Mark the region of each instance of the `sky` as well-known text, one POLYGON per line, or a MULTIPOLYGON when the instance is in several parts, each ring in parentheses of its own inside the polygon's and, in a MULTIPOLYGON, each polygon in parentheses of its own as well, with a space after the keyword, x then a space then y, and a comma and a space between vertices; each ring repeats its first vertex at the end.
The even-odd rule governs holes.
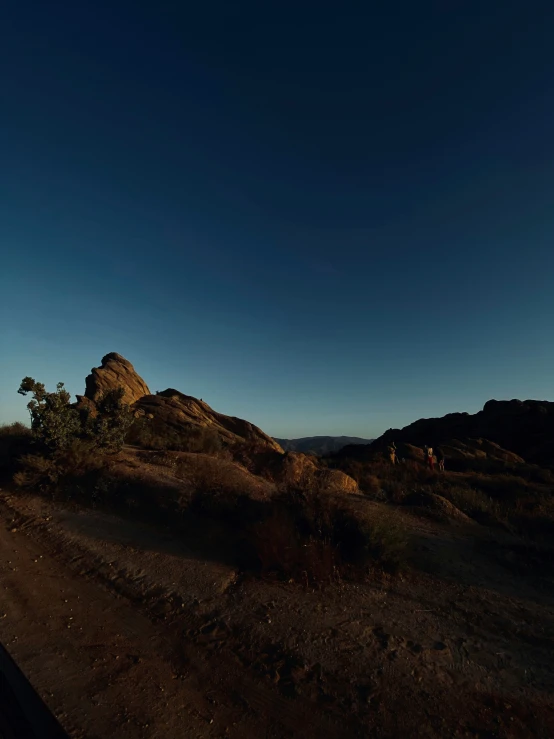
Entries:
POLYGON ((554 399, 554 43, 554 2, 433 0, 419 2, 208 2, 25 2, 4 4, 0 19, 0 423, 27 419, 26 399, 16 394, 22 376, 30 375, 52 387, 63 380, 72 394, 84 392, 84 378, 107 352, 117 351, 129 359, 153 391, 171 387, 205 400, 217 411, 246 418, 276 437, 343 434, 371 437, 421 418, 457 411, 477 412, 489 398, 554 399))

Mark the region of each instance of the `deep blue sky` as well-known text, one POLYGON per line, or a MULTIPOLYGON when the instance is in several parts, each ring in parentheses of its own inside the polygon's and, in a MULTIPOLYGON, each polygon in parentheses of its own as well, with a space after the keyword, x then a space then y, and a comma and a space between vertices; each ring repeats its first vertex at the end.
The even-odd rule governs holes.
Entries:
POLYGON ((0 421, 26 419, 25 399, 15 393, 21 377, 30 374, 52 386, 62 379, 72 393, 84 391, 84 377, 109 350, 124 354, 155 391, 171 386, 204 399, 219 411, 248 418, 273 435, 349 434, 371 436, 421 417, 458 410, 477 411, 488 398, 554 398, 554 3, 445 0, 380 3, 272 2, 148 3, 142 2, 8 3, 1 15, 0 232, 0 421))

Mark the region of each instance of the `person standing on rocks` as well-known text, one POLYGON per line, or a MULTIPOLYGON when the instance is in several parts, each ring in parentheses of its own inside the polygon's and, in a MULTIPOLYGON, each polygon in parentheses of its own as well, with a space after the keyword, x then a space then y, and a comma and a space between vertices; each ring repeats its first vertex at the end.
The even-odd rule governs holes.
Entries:
POLYGON ((390 461, 393 465, 396 464, 397 460, 396 455, 396 446, 394 441, 392 441, 388 447, 387 449, 389 456, 390 461))
POLYGON ((426 445, 425 448, 426 460, 430 470, 434 470, 434 455, 433 448, 426 445))

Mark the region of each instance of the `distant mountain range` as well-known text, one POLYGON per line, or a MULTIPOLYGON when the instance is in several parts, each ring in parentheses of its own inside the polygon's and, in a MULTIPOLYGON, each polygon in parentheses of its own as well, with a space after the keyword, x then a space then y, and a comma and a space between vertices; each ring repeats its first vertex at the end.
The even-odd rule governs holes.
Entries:
POLYGON ((364 444, 369 444, 372 440, 358 437, 342 436, 315 436, 296 439, 285 439, 277 438, 275 439, 285 451, 291 451, 309 454, 323 455, 329 453, 338 451, 347 445, 364 444))

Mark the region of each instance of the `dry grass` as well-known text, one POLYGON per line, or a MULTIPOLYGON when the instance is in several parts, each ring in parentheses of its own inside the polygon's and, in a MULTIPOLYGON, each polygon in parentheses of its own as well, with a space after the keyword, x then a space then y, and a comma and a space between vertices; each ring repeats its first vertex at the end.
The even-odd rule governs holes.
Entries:
POLYGON ((522 475, 459 473, 443 478, 435 491, 449 500, 468 515, 483 524, 507 526, 523 536, 530 537, 537 535, 548 537, 554 534, 554 502, 552 486, 526 480, 522 475))
POLYGON ((20 465, 21 469, 14 475, 13 479, 17 486, 23 488, 34 489, 42 491, 56 483, 58 478, 58 471, 55 462, 51 458, 47 458, 41 455, 26 454, 20 460, 20 465))
MULTIPOLYGON (((372 498, 385 500, 398 504, 413 490, 415 485, 433 485, 437 483, 437 473, 430 470, 422 464, 409 460, 393 465, 387 460, 378 458, 369 462, 361 462, 354 460, 338 460, 337 468, 349 475, 357 482, 359 487, 362 492, 372 498)), ((330 460, 330 464, 336 464, 330 460)))
POLYGON ((252 474, 246 469, 232 460, 227 454, 221 453, 216 456, 198 453, 158 452, 151 454, 142 452, 139 457, 143 460, 162 467, 167 470, 188 489, 202 495, 210 496, 225 493, 237 495, 245 494, 255 498, 265 498, 274 493, 275 487, 267 481, 252 474))
POLYGON ((447 467, 447 472, 431 471, 420 462, 409 460, 393 466, 387 460, 377 458, 366 462, 347 460, 328 460, 328 464, 334 464, 355 479, 364 493, 376 500, 386 501, 394 505, 402 505, 412 499, 414 493, 434 493, 445 498, 467 515, 484 525, 506 527, 527 538, 541 537, 544 542, 554 535, 554 474, 552 470, 524 464, 515 465, 492 460, 463 460, 463 471, 453 471, 447 467))
POLYGON ((357 523, 363 537, 362 550, 367 560, 374 565, 378 565, 388 572, 396 572, 402 569, 406 563, 405 557, 408 540, 406 529, 399 516, 394 511, 384 508, 378 513, 374 512, 371 516, 367 514, 361 518, 358 514, 357 523))
POLYGON ((179 429, 169 427, 165 424, 156 423, 156 419, 141 418, 136 420, 130 428, 126 438, 127 443, 151 450, 167 450, 200 453, 214 454, 221 451, 223 447, 220 436, 214 430, 203 427, 183 424, 179 429))
POLYGON ((14 476, 14 481, 18 487, 46 493, 57 499, 70 500, 86 504, 98 505, 108 495, 111 488, 109 471, 111 466, 106 457, 99 454, 92 444, 76 440, 70 447, 51 456, 32 454, 24 455, 19 461, 19 470, 14 476))

